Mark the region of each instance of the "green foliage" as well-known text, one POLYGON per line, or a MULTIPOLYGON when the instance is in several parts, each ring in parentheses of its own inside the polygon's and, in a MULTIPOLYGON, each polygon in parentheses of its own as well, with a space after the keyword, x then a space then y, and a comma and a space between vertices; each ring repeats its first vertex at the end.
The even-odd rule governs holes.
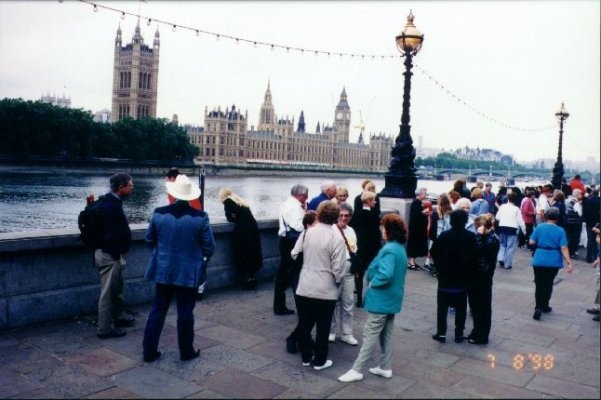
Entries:
POLYGON ((28 159, 31 155, 42 156, 60 156, 66 158, 88 159, 92 157, 108 157, 130 159, 138 161, 151 160, 177 160, 188 161, 198 154, 198 148, 190 143, 189 138, 184 129, 169 122, 165 119, 145 118, 138 120, 127 118, 112 124, 94 122, 90 112, 78 109, 69 109, 44 103, 5 98, 0 101, 0 153, 16 156, 21 159, 28 159))

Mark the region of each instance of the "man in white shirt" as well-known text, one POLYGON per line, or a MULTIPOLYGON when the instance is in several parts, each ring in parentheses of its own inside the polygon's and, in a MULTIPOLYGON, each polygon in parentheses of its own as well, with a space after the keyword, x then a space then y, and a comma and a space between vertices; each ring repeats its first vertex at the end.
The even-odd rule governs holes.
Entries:
POLYGON ((279 315, 289 315, 295 312, 287 308, 286 301, 285 290, 290 284, 291 278, 290 273, 292 265, 291 252, 299 235, 304 229, 302 222, 307 207, 306 203, 308 196, 308 187, 298 184, 291 187, 291 195, 284 203, 280 211, 278 236, 280 236, 279 248, 281 257, 275 281, 274 294, 274 314, 279 315))
POLYGON ((536 211, 536 225, 540 224, 546 221, 545 212, 549 208, 550 204, 548 198, 553 196, 553 185, 547 184, 543 186, 542 192, 539 197, 537 202, 536 211))

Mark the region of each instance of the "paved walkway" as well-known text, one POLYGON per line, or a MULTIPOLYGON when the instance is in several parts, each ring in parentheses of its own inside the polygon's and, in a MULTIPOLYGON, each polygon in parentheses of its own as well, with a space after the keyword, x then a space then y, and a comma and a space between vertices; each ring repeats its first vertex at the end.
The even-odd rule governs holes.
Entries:
MULTIPOLYGON (((584 311, 592 305, 596 276, 589 264, 577 261, 573 275, 562 272, 558 275, 552 300, 553 312, 544 315, 540 323, 532 319, 534 291, 528 251, 518 250, 513 270, 498 269, 495 274, 492 335, 489 346, 448 343, 442 345, 430 338, 435 328, 435 280, 425 272, 408 272, 403 310, 396 320, 393 378, 388 380, 367 374, 362 382, 347 384, 337 382, 336 378, 350 368, 359 349, 338 341, 330 346, 330 357, 334 362, 333 368, 318 372, 301 366, 300 356, 286 353, 284 339, 296 324, 296 316, 275 316, 272 312, 272 282, 261 283, 256 291, 248 292, 230 289, 211 292, 196 308, 195 345, 201 349, 200 358, 185 363, 178 360, 175 313, 171 310, 160 343, 163 357, 151 364, 142 363, 141 346, 145 318, 150 306, 137 307, 138 321, 125 338, 101 340, 95 336, 95 328, 84 318, 0 333, 0 398, 184 398, 488 398, 600 398, 600 346, 599 325, 584 311), (544 359, 537 363, 537 355, 544 359)), ((355 334, 359 340, 366 312, 357 310, 355 334)), ((288 306, 294 305, 289 295, 288 306)), ((453 323, 450 315, 450 332, 453 323)))

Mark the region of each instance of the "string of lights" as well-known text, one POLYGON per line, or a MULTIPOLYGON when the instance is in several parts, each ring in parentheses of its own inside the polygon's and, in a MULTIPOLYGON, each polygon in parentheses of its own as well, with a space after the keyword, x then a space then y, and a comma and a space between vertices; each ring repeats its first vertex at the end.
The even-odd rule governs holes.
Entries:
MULTIPOLYGON (((324 55, 327 57, 334 56, 341 58, 348 58, 356 60, 384 60, 389 59, 402 58, 402 55, 370 54, 366 53, 362 54, 334 51, 329 51, 305 48, 238 37, 179 24, 155 18, 144 16, 139 13, 133 13, 109 6, 96 3, 89 0, 78 0, 78 1, 92 6, 95 13, 102 9, 116 13, 120 15, 121 20, 125 20, 126 16, 131 16, 142 20, 146 20, 148 27, 153 23, 164 25, 170 28, 175 33, 178 29, 189 31, 193 33, 197 36, 203 35, 212 36, 218 41, 222 39, 234 41, 236 44, 245 43, 250 44, 255 48, 260 47, 267 48, 273 51, 277 49, 284 50, 288 53, 293 52, 303 55, 305 54, 324 55)), ((525 132, 534 132, 545 131, 556 127, 553 125, 540 128, 523 128, 514 126, 503 122, 480 111, 448 89, 448 88, 431 76, 422 68, 418 65, 414 63, 414 65, 419 71, 444 92, 479 116, 507 129, 525 132)), ((59 0, 62 4, 63 0, 59 0)))

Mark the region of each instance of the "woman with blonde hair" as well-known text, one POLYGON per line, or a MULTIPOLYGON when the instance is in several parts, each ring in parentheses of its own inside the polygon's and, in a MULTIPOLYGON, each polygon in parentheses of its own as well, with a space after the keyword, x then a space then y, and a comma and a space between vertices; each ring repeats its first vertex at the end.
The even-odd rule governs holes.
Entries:
POLYGON ((331 200, 337 204, 341 204, 346 202, 349 196, 348 189, 344 186, 337 186, 336 194, 334 198, 334 199, 331 200))
POLYGON ((255 275, 262 266, 262 255, 260 239, 260 235, 257 223, 246 201, 235 193, 229 188, 221 188, 218 194, 219 200, 223 203, 226 219, 235 224, 232 234, 232 240, 233 256, 236 268, 242 276, 243 284, 243 289, 254 289, 257 283, 255 275))
POLYGON ((376 194, 375 199, 375 203, 373 207, 372 206, 372 211, 375 215, 379 217, 381 213, 380 200, 379 195, 377 197, 375 184, 370 180, 364 180, 361 185, 362 187, 362 193, 361 193, 355 197, 353 206, 354 206, 355 211, 359 210, 363 208, 363 202, 361 197, 363 192, 367 191, 376 194))

